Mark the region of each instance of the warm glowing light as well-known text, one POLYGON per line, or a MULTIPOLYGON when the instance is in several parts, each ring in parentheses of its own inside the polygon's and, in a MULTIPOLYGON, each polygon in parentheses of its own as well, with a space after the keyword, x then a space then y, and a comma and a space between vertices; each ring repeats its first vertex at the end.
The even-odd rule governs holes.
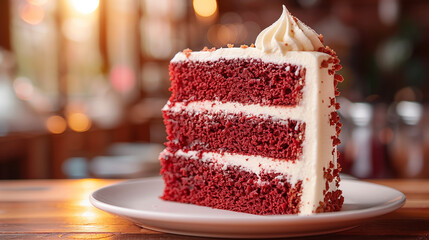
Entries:
POLYGON ((17 97, 22 100, 30 100, 32 97, 34 93, 34 89, 33 85, 29 79, 24 77, 18 77, 13 83, 14 90, 17 97))
POLYGON ((68 124, 71 129, 77 132, 84 132, 88 130, 91 126, 91 121, 85 114, 77 112, 75 112, 68 115, 68 124))
POLYGON ((84 14, 88 14, 93 12, 98 8, 99 4, 99 0, 71 0, 71 3, 72 5, 76 10, 77 11, 84 14))
POLYGON ((210 42, 213 46, 218 47, 224 46, 229 43, 232 43, 243 42, 247 36, 247 31, 243 24, 228 24, 224 25, 220 24, 215 24, 208 30, 207 37, 210 42))
POLYGON ((94 191, 102 186, 103 186, 103 181, 102 181, 98 179, 79 179, 81 180, 76 180, 80 183, 81 187, 81 191, 80 189, 79 191, 81 198, 77 201, 77 205, 84 207, 89 207, 91 208, 92 206, 89 200, 88 196, 94 191))
POLYGON ((66 129, 67 126, 64 118, 60 116, 52 116, 48 118, 46 122, 46 126, 49 131, 54 134, 59 134, 63 133, 66 129))
POLYGON ((41 6, 46 4, 47 2, 47 0, 27 0, 27 2, 33 5, 41 6))
POLYGON ((209 17, 216 13, 217 8, 217 4, 216 0, 193 0, 193 7, 195 12, 200 16, 205 17, 209 17))
POLYGON ((45 17, 45 13, 43 8, 39 6, 29 4, 25 4, 21 10, 20 13, 22 20, 32 25, 36 25, 43 21, 44 17, 45 17))
POLYGON ((94 220, 97 216, 97 214, 91 210, 89 210, 84 212, 80 215, 83 217, 89 220, 94 220))
POLYGON ((95 190, 103 185, 103 180, 97 179, 80 179, 78 181, 84 189, 89 191, 90 192, 94 191, 95 190))
MULTIPOLYGON (((78 204, 80 206, 88 207, 92 206, 90 202, 86 197, 85 195, 85 198, 79 201, 78 204)), ((88 194, 89 195, 91 192, 88 193, 88 194)))
POLYGON ((91 27, 88 23, 88 22, 81 18, 71 18, 64 20, 64 21, 62 25, 62 32, 67 39, 78 42, 83 42, 87 40, 91 35, 92 28, 91 27))

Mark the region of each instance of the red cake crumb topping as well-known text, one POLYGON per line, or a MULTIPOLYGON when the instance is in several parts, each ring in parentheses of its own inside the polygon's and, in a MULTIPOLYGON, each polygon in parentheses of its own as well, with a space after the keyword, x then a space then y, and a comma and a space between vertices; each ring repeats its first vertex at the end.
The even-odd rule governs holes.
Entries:
POLYGON ((335 181, 335 184, 337 188, 339 187, 339 174, 341 170, 340 165, 337 163, 336 169, 334 169, 334 163, 331 161, 328 168, 323 167, 323 171, 325 180, 325 188, 323 192, 324 196, 324 201, 319 202, 319 206, 316 210, 317 213, 322 212, 328 212, 337 211, 341 210, 344 201, 344 197, 342 195, 342 191, 338 189, 337 190, 332 192, 328 192, 329 188, 329 183, 335 181))
MULTIPOLYGON (((327 47, 320 47, 317 51, 329 54, 331 57, 327 60, 322 61, 322 67, 326 67, 329 68, 329 64, 332 64, 330 69, 328 69, 328 74, 334 75, 334 82, 335 96, 339 96, 339 92, 337 88, 338 82, 343 82, 343 76, 334 73, 342 68, 342 67, 338 58, 334 50, 327 46, 327 47)), ((337 190, 336 192, 328 193, 325 196, 325 202, 319 206, 318 211, 340 210, 343 203, 344 199, 341 195, 341 191, 337 190)), ((330 115, 329 121, 331 126, 335 126, 336 132, 335 136, 331 136, 333 146, 338 146, 341 142, 339 136, 341 129, 342 124, 339 122, 340 118, 337 112, 333 111, 330 115)), ((330 98, 330 105, 329 107, 333 106, 336 110, 340 110, 340 104, 336 102, 335 98, 330 98)), ((334 171, 334 177, 339 177, 340 166, 339 163, 334 171)), ((337 161, 339 158, 339 153, 337 150, 337 161)), ((330 167, 334 168, 333 163, 330 167)), ((331 178, 327 179, 327 183, 328 182, 331 178)), ((327 191, 328 187, 324 190, 327 191)), ((333 150, 332 155, 335 151, 333 150)), ((338 187, 338 181, 337 184, 338 187)))
POLYGON ((335 73, 334 78, 336 81, 337 82, 343 82, 343 80, 344 80, 342 76, 338 74, 336 74, 335 73))
POLYGON ((333 112, 331 112, 330 117, 330 125, 333 126, 339 121, 339 116, 337 112, 335 111, 333 112))
POLYGON ((255 48, 255 45, 253 43, 249 46, 252 48, 255 48))
POLYGON ((217 61, 186 61, 174 62, 170 64, 171 88, 172 94, 170 98, 170 102, 183 102, 209 100, 227 102, 238 102, 246 104, 276 105, 293 106, 299 104, 302 98, 306 69, 295 65, 267 63, 257 59, 220 59, 217 61))
POLYGON ((340 103, 335 103, 335 109, 338 110, 341 108, 340 103))
POLYGON ((216 50, 215 46, 214 48, 213 46, 210 50, 206 45, 201 51, 205 51, 212 52, 216 50))
POLYGON ((336 127, 336 131, 338 135, 341 131, 342 123, 341 122, 337 122, 336 127))
MULTIPOLYGON (((324 178, 328 181, 325 181, 328 183, 333 181, 334 179, 334 175, 331 173, 333 173, 332 169, 334 166, 334 165, 331 160, 331 162, 329 164, 329 168, 325 168, 324 166, 323 170, 324 174, 324 178)), ((328 187, 324 190, 328 190, 329 189, 329 185, 328 187)))
POLYGON ((241 45, 240 48, 241 48, 245 49, 249 47, 246 45, 241 45))
POLYGON ((293 20, 297 23, 298 23, 298 19, 294 16, 292 16, 293 20))
POLYGON ((340 144, 341 142, 339 138, 335 136, 331 136, 331 138, 333 141, 333 146, 336 146, 340 144))
POLYGON ((185 48, 182 52, 185 54, 186 58, 189 58, 190 54, 191 56, 192 50, 188 48, 186 50, 185 48))
POLYGON ((334 106, 336 102, 336 99, 333 97, 329 97, 330 101, 330 105, 328 107, 334 106))
MULTIPOLYGON (((341 172, 341 168, 339 163, 337 163, 337 165, 335 169, 333 169, 333 176, 335 177, 339 177, 339 173, 341 172)), ((339 186, 339 182, 337 180, 337 187, 339 186)))
MULTIPOLYGON (((332 49, 328 46, 324 47, 320 47, 317 51, 322 52, 330 55, 332 57, 328 59, 328 63, 332 63, 332 67, 329 69, 328 70, 328 74, 330 75, 334 75, 334 76, 335 96, 339 96, 340 93, 339 92, 336 88, 337 84, 337 82, 340 82, 344 79, 339 75, 335 74, 335 72, 341 70, 342 66, 339 64, 340 62, 334 50, 332 49)), ((321 63, 324 65, 325 65, 323 62, 321 63)))
POLYGON ((340 211, 342 207, 344 201, 344 197, 342 196, 342 192, 341 190, 337 190, 332 192, 327 192, 324 198, 324 202, 320 201, 319 203, 319 207, 317 208, 315 212, 317 213, 326 212, 340 211))
POLYGON ((329 70, 333 72, 333 73, 329 75, 333 75, 335 71, 339 71, 342 67, 339 63, 340 61, 337 56, 334 50, 332 49, 328 46, 324 47, 321 47, 317 50, 320 52, 322 52, 330 55, 332 57, 328 59, 328 63, 333 63, 333 65, 331 69, 329 70))
POLYGON ((165 183, 164 193, 162 199, 167 200, 188 203, 222 209, 261 215, 280 214, 294 214, 298 213, 302 190, 302 181, 300 181, 293 186, 284 178, 279 178, 280 174, 271 172, 263 172, 259 176, 253 173, 245 171, 236 166, 227 166, 215 163, 202 162, 192 158, 177 157, 173 155, 166 155, 161 158, 162 172, 165 183))
POLYGON ((322 44, 324 43, 324 39, 322 34, 319 34, 318 37, 322 44))
POLYGON ((305 124, 294 120, 285 121, 275 120, 270 117, 256 116, 241 114, 212 114, 207 111, 195 113, 187 112, 176 113, 176 112, 165 111, 164 116, 169 141, 166 145, 175 150, 181 149, 190 150, 205 150, 215 152, 224 152, 241 154, 246 155, 258 155, 268 157, 277 158, 282 161, 296 161, 302 153, 302 144, 305 138, 305 124))
POLYGON ((227 44, 228 49, 229 48, 233 48, 234 46, 234 44, 227 44))
POLYGON ((321 63, 320 69, 321 68, 328 68, 329 66, 329 62, 327 60, 323 60, 321 63))
MULTIPOLYGON (((341 109, 340 108, 340 103, 337 103, 335 99, 336 98, 333 98, 329 97, 330 101, 330 105, 327 107, 333 107, 337 110, 341 109)), ((333 123, 330 124, 333 125, 333 123)))

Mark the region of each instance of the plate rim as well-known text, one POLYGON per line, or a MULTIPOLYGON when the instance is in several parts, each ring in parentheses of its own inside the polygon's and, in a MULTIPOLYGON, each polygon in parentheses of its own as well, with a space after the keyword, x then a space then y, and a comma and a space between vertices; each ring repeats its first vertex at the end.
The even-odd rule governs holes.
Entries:
MULTIPOLYGON (((365 184, 383 188, 393 192, 398 196, 388 201, 387 203, 363 209, 324 213, 320 213, 311 215, 257 215, 249 214, 251 217, 245 215, 224 217, 220 216, 197 216, 186 214, 175 214, 152 211, 148 210, 132 209, 107 203, 95 197, 99 193, 108 189, 124 185, 140 183, 141 184, 153 181, 162 181, 161 176, 155 177, 134 179, 105 186, 94 191, 90 194, 89 199, 92 205, 101 210, 117 215, 128 217, 143 219, 151 219, 159 221, 165 221, 167 217, 169 221, 179 221, 182 223, 194 223, 195 221, 206 224, 237 224, 237 221, 240 225, 257 224, 274 224, 291 222, 292 221, 297 224, 303 222, 307 223, 318 222, 321 220, 333 220, 336 222, 346 218, 349 222, 383 215, 401 208, 406 203, 406 197, 402 192, 390 187, 374 183, 359 180, 349 179, 342 179, 340 184, 345 182, 357 184, 365 184)), ((185 203, 176 203, 180 205, 185 203)))

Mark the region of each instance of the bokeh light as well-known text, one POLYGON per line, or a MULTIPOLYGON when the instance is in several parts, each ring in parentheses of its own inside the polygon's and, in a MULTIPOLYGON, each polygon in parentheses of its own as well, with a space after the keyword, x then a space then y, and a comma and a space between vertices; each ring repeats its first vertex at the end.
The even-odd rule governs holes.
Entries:
POLYGON ((62 32, 67 39, 77 42, 83 42, 90 38, 92 29, 88 22, 83 19, 77 18, 70 18, 66 20, 65 20, 62 26, 62 32))
POLYGON ((230 43, 235 44, 240 43, 244 43, 248 35, 247 30, 243 24, 239 23, 235 24, 216 24, 210 27, 207 34, 207 38, 212 45, 216 47, 220 47, 225 46, 225 45, 230 43))
POLYGON ((77 11, 84 14, 88 14, 93 12, 98 8, 99 4, 99 0, 71 0, 71 3, 72 5, 76 10, 77 11))
POLYGON ((91 125, 91 121, 84 113, 76 112, 72 112, 74 113, 70 113, 67 117, 67 121, 70 128, 71 129, 74 131, 79 132, 84 132, 90 129, 91 125))
POLYGON ((113 87, 116 91, 121 92, 127 92, 131 90, 134 86, 136 82, 136 79, 134 71, 129 67, 124 65, 116 65, 111 71, 110 75, 110 79, 113 87))
POLYGON ((67 127, 66 122, 64 118, 60 116, 55 115, 49 117, 46 122, 46 126, 49 132, 53 133, 54 134, 59 134, 63 133, 66 129, 67 127))
POLYGON ((43 8, 37 5, 25 4, 22 8, 20 12, 21 19, 27 23, 31 24, 32 25, 36 25, 42 22, 45 17, 45 12, 43 8))
POLYGON ((14 90, 17 97, 22 100, 30 100, 34 94, 34 87, 32 83, 28 78, 24 77, 17 77, 13 83, 14 90))
POLYGON ((33 5, 41 6, 45 5, 48 1, 49 0, 27 0, 27 2, 33 5))
POLYGON ((193 7, 196 14, 203 17, 209 17, 216 13, 217 9, 217 4, 216 0, 193 0, 193 7))

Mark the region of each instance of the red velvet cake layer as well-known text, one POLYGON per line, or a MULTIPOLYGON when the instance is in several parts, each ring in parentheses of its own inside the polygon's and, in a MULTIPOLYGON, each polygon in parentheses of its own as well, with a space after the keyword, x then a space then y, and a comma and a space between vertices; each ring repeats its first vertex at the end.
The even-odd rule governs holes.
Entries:
POLYGON ((305 69, 294 65, 286 64, 278 64, 263 62, 257 59, 220 59, 217 61, 209 61, 205 62, 197 61, 190 61, 172 62, 169 67, 172 84, 170 89, 172 93, 170 100, 172 102, 182 102, 204 100, 216 100, 224 102, 237 102, 249 104, 274 105, 297 105, 302 98, 302 91, 304 84, 305 69))
POLYGON ((175 150, 179 149, 190 150, 205 150, 215 152, 222 152, 235 153, 247 155, 257 155, 294 161, 302 154, 302 144, 304 140, 305 124, 294 120, 276 120, 270 117, 256 116, 241 114, 212 114, 207 111, 201 112, 176 112, 164 111, 164 117, 169 141, 166 145, 175 150))
POLYGON ((302 181, 298 182, 293 188, 288 182, 282 178, 275 178, 280 174, 274 173, 263 173, 259 178, 256 174, 245 171, 237 167, 230 166, 226 167, 220 164, 204 162, 194 159, 166 155, 161 158, 162 172, 165 183, 164 193, 161 198, 167 200, 188 203, 222 209, 263 215, 274 214, 293 214, 297 213, 300 200, 302 181))

